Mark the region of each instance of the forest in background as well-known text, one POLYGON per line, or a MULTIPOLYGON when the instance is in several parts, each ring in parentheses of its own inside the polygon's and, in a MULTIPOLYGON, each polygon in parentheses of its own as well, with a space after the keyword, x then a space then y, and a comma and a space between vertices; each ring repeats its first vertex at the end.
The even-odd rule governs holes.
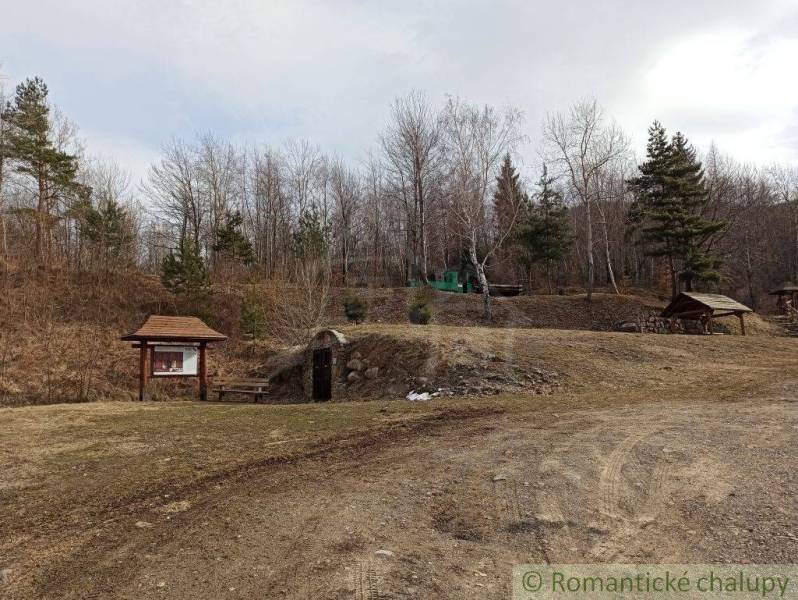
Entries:
POLYGON ((165 141, 159 158, 142 182, 135 182, 119 163, 95 158, 81 142, 78 127, 57 110, 44 82, 35 77, 3 91, 0 118, 0 269, 12 274, 36 267, 102 274, 134 268, 158 275, 171 291, 193 295, 215 284, 272 280, 306 289, 340 286, 398 287, 438 276, 451 268, 478 283, 519 283, 544 293, 579 290, 645 288, 663 294, 688 288, 727 293, 757 309, 766 291, 785 280, 798 280, 798 170, 786 165, 755 166, 738 162, 714 146, 697 155, 683 135, 652 125, 646 160, 635 159, 628 137, 595 101, 580 101, 564 112, 550 114, 542 125, 526 123, 518 108, 478 105, 452 96, 436 103, 419 91, 394 100, 389 119, 362 161, 346 161, 302 139, 284 144, 241 146, 209 133, 165 141), (539 180, 521 181, 515 166, 524 160, 538 166, 539 180), (534 148, 534 156, 520 156, 520 148, 534 148))

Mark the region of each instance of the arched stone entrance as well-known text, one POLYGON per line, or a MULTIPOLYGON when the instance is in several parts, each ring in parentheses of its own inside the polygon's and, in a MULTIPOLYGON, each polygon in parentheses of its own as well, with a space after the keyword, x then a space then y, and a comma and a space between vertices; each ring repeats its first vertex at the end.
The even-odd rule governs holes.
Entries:
POLYGON ((345 349, 347 342, 346 338, 339 332, 331 329, 324 329, 315 334, 305 351, 304 366, 304 380, 303 384, 305 401, 326 401, 336 398, 336 388, 342 385, 341 377, 345 364, 345 349))

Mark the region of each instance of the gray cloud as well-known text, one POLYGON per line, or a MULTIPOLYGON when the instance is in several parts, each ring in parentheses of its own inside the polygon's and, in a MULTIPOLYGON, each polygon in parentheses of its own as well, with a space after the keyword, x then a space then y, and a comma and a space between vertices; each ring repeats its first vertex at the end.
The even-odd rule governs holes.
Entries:
MULTIPOLYGON (((174 135, 188 136, 208 130, 240 140, 279 143, 290 137, 304 137, 354 160, 374 145, 393 97, 418 87, 437 100, 450 92, 476 101, 518 105, 527 115, 527 129, 534 146, 545 112, 564 108, 581 97, 594 96, 629 130, 640 149, 652 118, 666 118, 701 145, 715 139, 730 152, 768 153, 767 160, 798 161, 794 132, 797 102, 773 103, 767 94, 786 94, 761 61, 773 61, 797 44, 795 2, 776 0, 752 3, 709 0, 656 3, 627 0, 550 2, 511 0, 485 2, 408 0, 403 2, 239 0, 230 2, 145 0, 134 3, 94 0, 30 1, 5 7, 0 25, 0 63, 11 82, 39 73, 49 82, 55 102, 82 127, 91 149, 97 146, 141 174, 147 156, 156 157, 159 144, 174 135), (750 66, 750 74, 735 75, 737 87, 745 87, 746 78, 775 88, 719 106, 710 90, 665 92, 681 83, 679 48, 707 48, 694 58, 709 75, 727 59, 711 52, 716 36, 730 36, 739 59, 731 67, 750 66), (674 81, 651 83, 652 73, 664 73, 674 81)), ((688 83, 701 88, 700 72, 687 64, 688 83)))

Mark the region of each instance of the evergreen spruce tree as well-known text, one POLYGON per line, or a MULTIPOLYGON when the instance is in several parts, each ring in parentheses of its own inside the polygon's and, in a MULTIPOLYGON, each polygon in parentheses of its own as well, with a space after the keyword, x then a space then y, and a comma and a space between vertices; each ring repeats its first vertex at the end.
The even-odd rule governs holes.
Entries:
POLYGON ((506 153, 499 175, 496 179, 496 189, 494 193, 494 217, 498 235, 502 235, 514 228, 518 218, 518 214, 525 202, 525 196, 519 182, 519 176, 512 163, 510 154, 506 153))
POLYGON ((506 153, 500 171, 496 179, 496 186, 493 199, 493 215, 496 240, 505 240, 496 252, 493 268, 499 271, 499 277, 505 276, 515 278, 512 272, 517 260, 519 251, 515 237, 521 221, 525 218, 524 213, 528 200, 519 181, 519 175, 512 163, 510 154, 506 153))
POLYGON ((57 148, 51 136, 50 110, 47 99, 49 90, 43 80, 37 77, 17 85, 14 101, 7 104, 3 112, 3 120, 9 124, 5 146, 7 157, 14 165, 15 171, 33 179, 36 192, 36 208, 28 211, 33 218, 35 229, 35 249, 37 261, 42 265, 50 254, 50 231, 56 217, 51 214, 57 200, 79 192, 81 187, 76 181, 78 166, 77 157, 57 148))
POLYGON ((175 294, 188 296, 194 299, 199 299, 209 291, 209 284, 208 271, 204 260, 191 242, 180 243, 176 252, 172 252, 163 259, 161 280, 164 286, 175 294))
POLYGON ((217 241, 213 248, 214 252, 226 256, 232 261, 241 263, 245 265, 250 265, 254 260, 254 253, 251 242, 244 235, 241 230, 243 219, 239 211, 226 215, 225 224, 217 231, 217 241))
POLYGON ((545 164, 538 184, 539 191, 536 195, 537 202, 530 206, 527 217, 521 225, 517 239, 524 251, 523 260, 529 267, 542 261, 545 265, 547 285, 550 293, 552 289, 551 280, 552 265, 566 256, 570 249, 572 241, 569 229, 567 210, 561 193, 552 187, 555 178, 549 176, 545 164))
POLYGON ((702 210, 708 200, 708 192, 705 185, 703 168, 693 149, 682 134, 678 132, 669 142, 665 129, 656 120, 649 129, 649 138, 647 146, 647 160, 638 167, 639 175, 628 182, 635 192, 635 200, 629 215, 633 231, 638 237, 637 242, 644 246, 646 255, 666 258, 669 270, 673 298, 680 290, 680 281, 684 281, 687 291, 692 290, 694 282, 718 280, 719 260, 706 248, 713 236, 725 227, 725 223, 712 221, 703 217, 702 210))
POLYGON ((299 218, 298 227, 293 235, 294 249, 297 257, 304 260, 321 258, 326 257, 329 247, 329 227, 324 224, 318 210, 314 207, 303 211, 299 218))
POLYGON ((708 201, 709 194, 706 188, 702 163, 697 159, 695 151, 680 132, 673 137, 671 145, 672 160, 666 181, 672 189, 682 208, 677 229, 680 234, 681 269, 678 275, 679 279, 684 282, 687 291, 692 291, 694 281, 717 281, 721 278, 718 269, 721 261, 707 249, 707 243, 726 226, 725 222, 708 220, 701 214, 708 201))
POLYGON ((130 219, 124 207, 112 199, 103 202, 96 209, 89 200, 85 198, 74 204, 70 211, 71 215, 76 217, 80 224, 81 235, 90 243, 101 263, 104 271, 108 272, 113 267, 119 265, 130 249, 133 242, 134 235, 130 219))

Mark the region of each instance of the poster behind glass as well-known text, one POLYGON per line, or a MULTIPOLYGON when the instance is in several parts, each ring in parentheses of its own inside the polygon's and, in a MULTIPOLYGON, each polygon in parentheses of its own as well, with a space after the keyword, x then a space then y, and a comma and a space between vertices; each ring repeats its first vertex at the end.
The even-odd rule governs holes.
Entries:
POLYGON ((152 376, 186 376, 197 375, 197 348, 190 346, 157 346, 153 348, 152 365, 152 376))

